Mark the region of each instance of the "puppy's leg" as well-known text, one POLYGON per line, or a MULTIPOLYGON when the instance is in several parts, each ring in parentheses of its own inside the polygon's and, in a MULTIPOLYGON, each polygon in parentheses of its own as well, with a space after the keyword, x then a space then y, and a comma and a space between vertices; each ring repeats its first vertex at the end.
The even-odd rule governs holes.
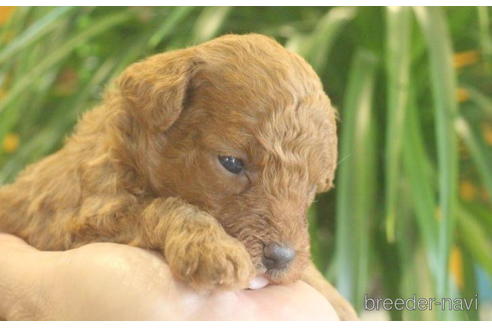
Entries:
POLYGON ((339 293, 323 276, 318 270, 312 262, 311 262, 308 267, 305 271, 301 279, 310 285, 324 295, 334 308, 338 315, 340 319, 345 321, 350 320, 358 320, 357 314, 349 302, 343 298, 339 293))
POLYGON ((142 240, 135 240, 137 246, 160 247, 171 270, 176 277, 186 282, 194 288, 200 290, 207 290, 217 288, 234 289, 247 287, 248 283, 255 271, 249 255, 242 243, 227 234, 215 218, 193 206, 181 200, 173 198, 155 200, 144 210, 142 227, 146 228, 146 237, 142 240))
POLYGON ((98 197, 96 201, 102 199, 101 203, 106 205, 99 208, 93 204, 87 203, 90 210, 82 211, 86 218, 80 218, 76 230, 72 230, 72 238, 76 246, 96 240, 123 243, 144 248, 158 250, 162 252, 168 265, 175 276, 197 290, 209 290, 217 288, 230 289, 239 289, 247 286, 254 273, 254 268, 249 255, 242 243, 227 234, 215 218, 193 206, 177 198, 155 199, 149 201, 145 204, 129 206, 134 209, 125 208, 125 204, 131 203, 130 199, 111 200, 98 197))

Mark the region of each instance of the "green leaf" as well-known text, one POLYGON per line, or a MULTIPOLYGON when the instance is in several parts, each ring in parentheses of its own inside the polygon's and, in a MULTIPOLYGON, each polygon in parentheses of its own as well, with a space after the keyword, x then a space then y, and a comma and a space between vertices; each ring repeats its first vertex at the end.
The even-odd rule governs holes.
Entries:
POLYGON ((490 117, 492 118, 492 99, 472 86, 466 85, 465 88, 468 92, 470 97, 470 100, 474 103, 481 109, 490 117))
MULTIPOLYGON (((104 32, 108 29, 127 20, 132 17, 131 13, 128 11, 124 11, 108 16, 103 20, 101 20, 73 37, 65 43, 56 51, 47 56, 30 72, 18 80, 9 91, 6 97, 0 101, 0 118, 8 116, 4 111, 23 91, 31 85, 47 70, 58 63, 75 49, 79 45, 85 42, 89 39, 104 32)), ((0 139, 1 141, 8 130, 9 130, 12 123, 11 121, 7 122, 3 119, 1 119, 0 132, 0 139)), ((10 106, 10 110, 14 110, 14 108, 10 106)))
POLYGON ((345 25, 355 17, 357 11, 357 7, 341 7, 331 9, 322 17, 316 25, 313 32, 306 36, 296 36, 297 40, 293 38, 287 45, 288 48, 299 53, 301 55, 311 64, 316 71, 321 71, 329 62, 327 59, 329 54, 332 49, 334 42, 339 35, 345 25))
POLYGON ((479 38, 480 36, 480 44, 484 55, 490 59, 492 59, 492 38, 491 31, 492 25, 489 13, 489 7, 477 7, 480 33, 479 38))
POLYGON ((374 154, 374 127, 372 123, 372 102, 377 59, 373 54, 364 50, 356 53, 350 72, 349 83, 344 103, 344 109, 342 113, 340 165, 338 170, 337 189, 336 240, 337 262, 337 285, 341 293, 353 303, 360 310, 360 302, 367 287, 369 248, 370 224, 375 203, 374 194, 375 159, 374 154))
POLYGON ((492 244, 489 236, 487 236, 481 226, 471 213, 469 213, 464 207, 460 206, 458 209, 458 221, 459 233, 462 243, 466 246, 467 250, 482 267, 492 276, 492 244))
MULTIPOLYGON (((452 62, 453 52, 445 18, 441 8, 435 7, 416 7, 415 11, 427 44, 430 60, 430 66, 432 93, 435 109, 435 116, 438 163, 438 183, 440 218, 439 223, 439 246, 437 290, 437 297, 446 297, 450 296, 448 265, 450 250, 453 243, 453 238, 456 210, 458 169, 457 146, 457 140, 454 128, 454 120, 457 114, 457 104, 455 99, 456 87, 456 80, 452 62)), ((445 320, 447 312, 439 313, 445 320)))
MULTIPOLYGON (((435 184, 433 184, 435 177, 430 161, 425 151, 424 134, 419 122, 418 109, 414 101, 410 101, 408 110, 403 148, 403 159, 405 176, 409 184, 412 202, 421 238, 422 238, 427 260, 434 278, 437 278, 438 250, 438 245, 436 236, 438 235, 438 225, 435 212, 437 207, 437 203, 435 195, 435 184)), ((413 100, 413 96, 409 99, 413 100)))
POLYGON ((472 158, 475 164, 482 179, 482 182, 490 195, 492 195, 492 169, 491 165, 492 161, 488 147, 485 145, 481 139, 477 137, 466 120, 461 117, 456 120, 455 125, 456 130, 465 143, 469 150, 472 158))
POLYGON ((386 234, 389 242, 395 242, 395 223, 397 214, 399 171, 401 163, 401 149, 403 133, 403 125, 405 117, 405 112, 408 100, 411 45, 410 39, 411 25, 411 10, 407 7, 389 7, 386 9, 387 27, 387 53, 386 57, 387 91, 388 102, 387 109, 386 135, 385 154, 385 177, 386 181, 385 190, 386 224, 386 234))
POLYGON ((54 9, 48 14, 37 21, 19 36, 18 36, 6 47, 0 51, 0 65, 2 65, 7 58, 12 56, 21 50, 38 41, 42 37, 51 31, 67 16, 73 12, 74 7, 59 7, 54 9))
POLYGON ((164 22, 156 31, 149 40, 148 44, 151 49, 155 48, 163 39, 167 37, 178 27, 178 23, 190 14, 195 8, 193 7, 174 7, 169 15, 164 22))
POLYGON ((230 7, 205 7, 202 11, 200 15, 197 19, 194 26, 193 33, 193 43, 200 43, 208 40, 218 35, 220 29, 224 23, 228 16, 232 8, 230 7))

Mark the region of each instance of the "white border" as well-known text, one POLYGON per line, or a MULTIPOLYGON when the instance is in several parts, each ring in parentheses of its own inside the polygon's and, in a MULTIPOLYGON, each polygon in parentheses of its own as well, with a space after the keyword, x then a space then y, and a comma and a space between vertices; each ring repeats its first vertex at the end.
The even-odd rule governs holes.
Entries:
POLYGON ((407 6, 491 6, 490 0, 471 0, 467 1, 447 0, 448 1, 440 0, 412 0, 395 0, 391 1, 385 0, 358 0, 354 1, 314 0, 307 0, 303 1, 297 0, 271 0, 267 1, 255 0, 239 0, 235 1, 213 0, 168 0, 164 1, 160 0, 144 0, 140 1, 130 0, 103 0, 99 1, 91 0, 84 1, 78 0, 68 0, 64 1, 58 0, 49 0, 45 1, 39 0, 12 0, 0 1, 0 5, 31 6, 115 6, 182 6, 394 6, 394 5, 407 6))
MULTIPOLYGON (((288 322, 280 321, 233 322, 229 321, 223 322, 218 321, 196 322, 173 321, 169 322, 100 322, 96 321, 86 322, 0 322, 0 328, 7 327, 58 327, 62 328, 69 327, 85 327, 89 326, 115 328, 138 327, 160 328, 165 327, 206 327, 223 328, 238 327, 242 328, 261 327, 279 327, 283 328, 318 327, 404 327, 412 328, 417 327, 460 327, 490 327, 490 322, 449 322, 428 321, 416 322, 412 321, 392 322, 388 321, 344 322, 292 321, 288 322)), ((420 0, 414 1, 403 0, 385 1, 329 1, 314 0, 296 1, 289 0, 261 1, 256 0, 248 1, 211 1, 185 0, 181 1, 171 0, 166 1, 152 0, 130 1, 126 0, 100 1, 89 0, 85 1, 39 1, 18 0, 14 1, 0 1, 0 5, 31 6, 47 5, 52 6, 106 6, 110 5, 127 6, 160 6, 164 5, 171 6, 299 6, 331 6, 335 5, 368 6, 400 5, 409 6, 421 5, 444 6, 454 6, 458 5, 473 6, 491 6, 490 0, 470 0, 459 4, 453 0, 445 1, 441 0, 427 1, 420 0)))
POLYGON ((408 321, 392 322, 388 321, 354 322, 332 322, 310 321, 246 321, 242 322, 220 321, 186 322, 182 321, 162 322, 112 322, 101 321, 77 322, 0 322, 0 327, 12 327, 16 328, 21 327, 57 327, 64 328, 68 327, 73 328, 92 326, 92 327, 119 328, 142 327, 146 328, 179 327, 177 328, 202 327, 227 328, 234 327, 244 328, 261 327, 297 328, 312 327, 318 328, 349 327, 400 327, 409 328, 424 327, 435 328, 444 327, 449 328, 457 327, 461 328, 466 327, 490 328, 491 322, 483 322, 445 321, 441 322, 437 321, 408 321))

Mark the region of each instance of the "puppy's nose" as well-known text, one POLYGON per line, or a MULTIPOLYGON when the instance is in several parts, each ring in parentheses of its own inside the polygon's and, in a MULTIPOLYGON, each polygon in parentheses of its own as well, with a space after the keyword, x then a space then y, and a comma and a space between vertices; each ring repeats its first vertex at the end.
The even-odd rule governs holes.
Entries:
POLYGON ((271 243, 264 247, 263 263, 268 270, 273 269, 284 269, 295 257, 295 251, 292 247, 282 246, 276 243, 271 243))

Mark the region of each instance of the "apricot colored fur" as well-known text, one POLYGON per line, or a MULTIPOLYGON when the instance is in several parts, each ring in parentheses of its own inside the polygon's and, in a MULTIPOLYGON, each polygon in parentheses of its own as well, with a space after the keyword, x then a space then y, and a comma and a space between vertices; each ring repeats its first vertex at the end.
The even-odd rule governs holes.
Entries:
POLYGON ((84 115, 62 149, 25 169, 14 183, 0 188, 0 230, 18 235, 37 248, 48 250, 64 250, 97 241, 124 243, 162 252, 173 273, 196 289, 243 288, 256 273, 265 273, 273 283, 288 283, 301 278, 325 294, 345 320, 356 318, 353 310, 315 269, 310 260, 306 212, 316 193, 328 190, 332 185, 337 158, 337 145, 335 113, 317 75, 305 61, 266 36, 252 35, 227 35, 194 47, 156 55, 128 67, 107 91, 101 104, 84 115), (264 245, 271 242, 288 244, 296 250, 296 259, 284 271, 266 270, 261 261, 264 245), (219 154, 240 157, 246 162, 246 172, 235 176, 225 170, 216 159, 219 154))

